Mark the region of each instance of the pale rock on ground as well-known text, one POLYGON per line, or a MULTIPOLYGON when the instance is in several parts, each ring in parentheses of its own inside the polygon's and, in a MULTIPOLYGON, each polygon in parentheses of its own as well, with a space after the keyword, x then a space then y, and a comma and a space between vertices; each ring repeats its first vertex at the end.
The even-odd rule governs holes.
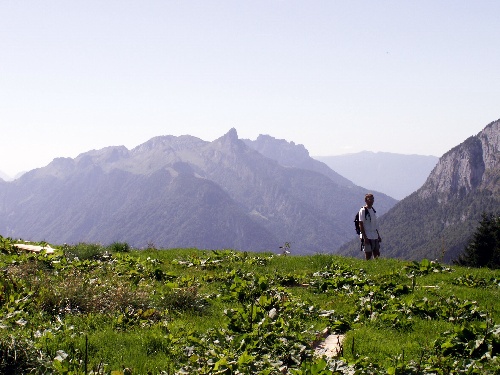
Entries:
POLYGON ((45 250, 47 254, 51 254, 54 253, 54 249, 49 245, 43 246, 36 245, 20 244, 14 244, 13 246, 21 250, 23 250, 30 251, 35 253, 39 253, 44 250, 45 250))
POLYGON ((330 358, 335 357, 341 354, 343 350, 343 342, 345 335, 330 334, 330 333, 327 327, 321 334, 318 341, 317 340, 314 346, 315 348, 315 356, 320 357, 325 356, 330 358))

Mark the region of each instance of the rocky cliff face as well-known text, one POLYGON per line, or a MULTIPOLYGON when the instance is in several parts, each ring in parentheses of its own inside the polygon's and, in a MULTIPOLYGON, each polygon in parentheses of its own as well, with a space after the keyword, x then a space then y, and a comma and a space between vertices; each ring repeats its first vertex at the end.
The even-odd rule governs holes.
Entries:
POLYGON ((497 120, 486 127, 478 136, 481 142, 483 149, 483 159, 484 159, 486 168, 489 169, 495 168, 499 164, 500 160, 500 156, 499 152, 500 148, 500 120, 497 120))
POLYGON ((499 170, 500 160, 500 119, 489 126, 481 133, 478 136, 481 142, 483 151, 483 160, 485 167, 485 172, 482 177, 482 184, 484 188, 492 191, 496 194, 500 194, 500 174, 499 170))
POLYGON ((424 199, 436 194, 439 202, 447 202, 454 199, 461 199, 479 189, 483 188, 492 187, 492 182, 496 182, 495 175, 495 171, 499 168, 500 150, 500 119, 490 124, 476 136, 472 136, 462 143, 443 155, 423 186, 418 192, 419 197, 424 199))

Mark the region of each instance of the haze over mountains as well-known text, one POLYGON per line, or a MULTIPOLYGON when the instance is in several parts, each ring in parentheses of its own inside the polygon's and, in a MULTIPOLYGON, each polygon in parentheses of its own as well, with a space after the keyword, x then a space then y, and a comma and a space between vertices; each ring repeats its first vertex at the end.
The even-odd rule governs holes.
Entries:
MULTIPOLYGON (((238 138, 236 130, 232 128, 227 134, 210 143, 191 136, 168 136, 156 137, 132 150, 119 146, 90 151, 75 158, 58 158, 45 167, 34 170, 11 182, 0 182, 0 233, 5 236, 55 243, 98 242, 105 244, 122 240, 137 248, 153 244, 158 248, 191 247, 210 249, 228 248, 257 251, 275 251, 286 242, 292 242, 292 251, 297 254, 333 251, 353 237, 352 213, 359 209, 366 191, 331 170, 324 164, 309 157, 307 151, 301 146, 264 137, 268 143, 273 143, 291 158, 284 166, 270 155, 265 156, 238 138), (310 166, 301 169, 297 165, 310 166)), ((377 191, 378 212, 387 212, 397 201, 377 191)))
POLYGON ((316 159, 325 163, 329 167, 358 185, 366 188, 384 192, 390 196, 399 200, 404 198, 420 188, 427 178, 429 174, 436 165, 439 159, 435 156, 413 155, 407 155, 382 152, 373 152, 366 151, 358 153, 332 156, 312 156, 316 159))
POLYGON ((5 180, 3 181, 8 181, 12 180, 12 178, 6 174, 4 172, 0 171, 0 179, 5 180))

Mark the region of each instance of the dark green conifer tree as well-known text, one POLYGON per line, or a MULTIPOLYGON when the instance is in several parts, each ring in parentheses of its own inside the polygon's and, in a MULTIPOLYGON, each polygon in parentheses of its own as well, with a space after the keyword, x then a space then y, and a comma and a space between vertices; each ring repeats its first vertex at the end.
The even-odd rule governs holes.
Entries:
POLYGON ((482 219, 468 244, 463 252, 455 263, 462 266, 477 267, 500 268, 500 214, 489 214, 483 213, 482 219))

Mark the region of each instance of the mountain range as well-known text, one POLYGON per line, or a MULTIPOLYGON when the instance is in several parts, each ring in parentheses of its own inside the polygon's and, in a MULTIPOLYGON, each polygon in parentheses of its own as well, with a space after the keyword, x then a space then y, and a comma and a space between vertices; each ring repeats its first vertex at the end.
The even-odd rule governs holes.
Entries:
MULTIPOLYGON (((208 249, 226 248, 255 251, 277 251, 286 242, 291 242, 294 255, 324 252, 355 256, 361 256, 352 221, 355 213, 363 203, 364 194, 370 190, 376 197, 375 205, 380 218, 383 256, 417 260, 423 258, 438 259, 449 262, 457 258, 475 229, 484 212, 500 213, 500 119, 441 156, 432 170, 420 187, 399 202, 388 195, 359 186, 321 161, 311 157, 304 146, 262 134, 255 140, 239 139, 235 128, 211 143, 191 136, 158 136, 130 150, 121 145, 83 153, 75 158, 57 158, 45 167, 33 170, 10 182, 0 180, 0 235, 54 243, 99 242, 105 244, 124 241, 137 248, 152 246, 160 248, 189 247, 208 249)), ((408 164, 407 169, 420 168, 418 162, 408 164)))
MULTIPOLYGON (((311 158, 303 146, 261 135, 256 141, 240 140, 234 128, 212 143, 191 136, 158 136, 130 150, 123 146, 115 146, 84 153, 75 158, 57 158, 45 167, 33 170, 10 182, 0 181, 0 233, 4 236, 56 243, 99 242, 105 244, 124 241, 137 248, 153 245, 158 248, 191 247, 210 249, 226 248, 256 251, 275 251, 286 242, 291 243, 293 254, 332 252, 353 237, 352 213, 359 209, 366 191, 332 170, 323 163, 311 158), (273 153, 272 149, 282 150, 273 153)), ((376 191, 378 210, 382 214, 394 206, 397 200, 376 191)))
POLYGON ((376 152, 365 151, 357 153, 331 156, 313 156, 313 158, 323 162, 332 169, 356 184, 377 191, 381 191, 396 199, 401 200, 415 191, 420 188, 438 162, 439 158, 435 156, 413 155, 407 155, 384 152, 376 152))
MULTIPOLYGON (((357 153, 329 156, 309 156, 309 153, 303 145, 276 139, 268 135, 259 135, 256 140, 242 139, 246 144, 283 165, 295 166, 301 168, 314 170, 327 175, 340 184, 349 185, 353 183, 369 190, 379 191, 399 200, 407 196, 422 186, 431 171, 436 164, 439 158, 434 156, 410 155, 381 152, 364 151, 357 153)), ((12 177, 0 171, 0 179, 11 181, 20 177, 24 172, 12 177)))
MULTIPOLYGON (((396 204, 390 211, 380 218, 380 231, 383 239, 381 252, 384 256, 418 260, 423 258, 443 260, 449 262, 456 259, 463 250, 481 219, 482 213, 500 214, 500 119, 489 124, 478 134, 467 139, 443 155, 422 186, 416 191, 396 204)), ((359 241, 355 240, 341 247, 339 253, 347 255, 359 254, 359 241)))

